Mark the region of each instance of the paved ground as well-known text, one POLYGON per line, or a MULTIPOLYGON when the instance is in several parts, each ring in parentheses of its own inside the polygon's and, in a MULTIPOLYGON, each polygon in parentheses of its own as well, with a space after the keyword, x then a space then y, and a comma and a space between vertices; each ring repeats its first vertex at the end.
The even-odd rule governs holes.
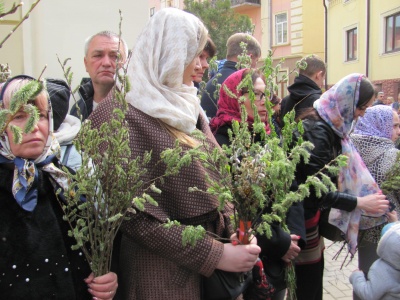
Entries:
POLYGON ((323 284, 324 288, 323 300, 334 300, 338 299, 343 300, 352 300, 352 286, 349 281, 349 277, 352 272, 357 269, 358 261, 357 253, 352 261, 348 264, 348 258, 345 265, 341 268, 343 262, 344 262, 347 251, 347 249, 343 250, 337 259, 334 259, 334 257, 339 250, 342 244, 332 242, 328 240, 325 240, 325 259, 324 280, 323 284))
POLYGON ((352 300, 352 286, 349 281, 349 277, 352 272, 357 269, 358 263, 358 258, 356 254, 352 261, 348 263, 349 259, 348 258, 342 268, 343 261, 344 262, 347 249, 343 249, 338 258, 334 258, 339 251, 342 244, 334 243, 330 241, 325 239, 325 246, 326 248, 324 253, 325 259, 325 263, 323 285, 324 289, 323 294, 323 300, 352 300))

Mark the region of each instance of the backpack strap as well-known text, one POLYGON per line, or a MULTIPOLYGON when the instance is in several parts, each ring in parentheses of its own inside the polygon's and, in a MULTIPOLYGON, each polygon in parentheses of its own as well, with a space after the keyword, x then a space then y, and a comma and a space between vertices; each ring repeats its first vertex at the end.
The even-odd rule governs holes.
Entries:
POLYGON ((63 159, 62 160, 62 165, 66 166, 69 158, 70 152, 72 148, 73 144, 70 144, 66 146, 66 148, 63 159))

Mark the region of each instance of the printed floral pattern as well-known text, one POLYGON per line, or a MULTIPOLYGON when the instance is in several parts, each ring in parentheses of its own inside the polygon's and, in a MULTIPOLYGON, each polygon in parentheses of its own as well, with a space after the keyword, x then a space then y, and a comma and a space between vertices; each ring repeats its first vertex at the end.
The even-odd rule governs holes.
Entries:
POLYGON ((0 137, 0 163, 11 163, 15 164, 12 192, 17 202, 24 210, 31 211, 35 209, 37 202, 37 188, 33 188, 34 184, 37 180, 38 175, 37 168, 49 173, 54 180, 53 184, 55 189, 62 188, 64 191, 68 185, 68 178, 65 172, 55 166, 52 162, 55 156, 59 157, 60 150, 60 146, 53 134, 53 117, 50 100, 49 103, 49 111, 48 115, 49 121, 49 135, 46 144, 42 153, 35 161, 17 157, 15 157, 11 150, 9 141, 6 131, 0 137))
MULTIPOLYGON (((343 78, 329 90, 322 95, 314 104, 314 107, 318 112, 322 119, 328 123, 336 134, 341 137, 342 154, 348 156, 347 166, 341 169, 338 180, 338 190, 356 196, 360 197, 379 192, 379 187, 371 175, 354 146, 349 137, 353 124, 355 111, 359 100, 359 92, 361 80, 365 75, 354 73, 343 78)), ((362 228, 360 226, 360 222, 362 215, 366 213, 357 208, 351 212, 347 212, 342 210, 332 208, 329 217, 329 222, 339 228, 345 233, 350 253, 354 255, 357 248, 357 241, 359 229, 363 229, 374 227, 386 221, 386 217, 369 216, 368 221, 362 223, 362 228)))

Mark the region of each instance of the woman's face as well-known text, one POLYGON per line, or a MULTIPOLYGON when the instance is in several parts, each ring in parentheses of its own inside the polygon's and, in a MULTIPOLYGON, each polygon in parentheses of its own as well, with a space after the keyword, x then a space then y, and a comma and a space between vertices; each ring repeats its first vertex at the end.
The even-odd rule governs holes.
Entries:
MULTIPOLYGON (((258 113, 262 122, 265 122, 267 119, 267 111, 265 105, 265 95, 264 93, 266 86, 262 79, 261 78, 257 78, 254 84, 253 89, 255 94, 255 98, 254 103, 257 109, 258 113)), ((251 106, 251 102, 249 98, 249 94, 247 92, 245 95, 246 99, 244 103, 247 113, 250 118, 254 119, 254 115, 253 110, 251 106)))
POLYGON ((185 68, 183 76, 183 84, 187 85, 188 86, 193 86, 193 82, 196 78, 196 71, 199 69, 201 69, 201 65, 199 56, 198 56, 185 68))
POLYGON ((200 63, 200 68, 196 68, 196 76, 194 80, 194 82, 200 83, 203 79, 204 74, 205 72, 209 67, 209 65, 207 59, 209 58, 209 54, 207 51, 203 50, 199 57, 200 63))
MULTIPOLYGON (((34 127, 33 131, 27 134, 23 134, 22 141, 20 144, 15 144, 13 141, 13 135, 9 128, 6 130, 8 137, 11 150, 14 156, 23 158, 28 159, 36 159, 42 154, 48 138, 49 132, 49 124, 47 107, 47 100, 45 96, 43 96, 44 100, 40 101, 36 100, 37 107, 39 110, 40 118, 38 122, 34 127), (43 104, 44 101, 46 104, 43 104)), ((15 116, 13 120, 9 124, 24 128, 29 118, 29 114, 28 114, 21 109, 15 116)))
POLYGON ((368 102, 368 103, 361 107, 357 107, 354 113, 354 120, 357 120, 361 115, 361 117, 364 116, 366 109, 371 106, 374 100, 374 97, 372 97, 368 102))
POLYGON ((398 115, 397 112, 393 111, 393 125, 392 138, 391 138, 393 142, 396 142, 400 136, 400 120, 398 115))

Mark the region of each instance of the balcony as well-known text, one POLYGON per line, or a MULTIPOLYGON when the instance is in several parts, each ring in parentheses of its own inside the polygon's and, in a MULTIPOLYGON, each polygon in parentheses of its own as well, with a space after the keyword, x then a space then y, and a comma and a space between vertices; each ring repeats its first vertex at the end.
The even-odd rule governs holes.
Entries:
POLYGON ((240 13, 241 12, 247 10, 261 7, 261 0, 231 0, 231 6, 235 11, 240 13))

